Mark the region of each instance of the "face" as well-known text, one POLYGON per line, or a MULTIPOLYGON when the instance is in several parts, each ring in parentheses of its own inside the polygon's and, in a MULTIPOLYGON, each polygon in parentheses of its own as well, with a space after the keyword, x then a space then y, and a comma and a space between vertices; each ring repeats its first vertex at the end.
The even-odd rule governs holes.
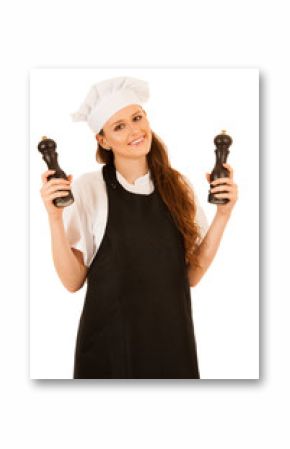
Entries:
POLYGON ((143 157, 150 151, 152 139, 152 132, 145 112, 140 105, 134 104, 123 108, 112 116, 110 118, 103 127, 104 136, 97 134, 96 138, 102 147, 106 149, 111 148, 115 155, 115 157, 136 158, 143 157))

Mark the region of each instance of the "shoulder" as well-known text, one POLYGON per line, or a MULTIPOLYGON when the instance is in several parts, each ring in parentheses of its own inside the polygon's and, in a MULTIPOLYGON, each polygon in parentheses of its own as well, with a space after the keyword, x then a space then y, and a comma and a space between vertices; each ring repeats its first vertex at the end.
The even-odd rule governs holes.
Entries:
POLYGON ((81 174, 72 182, 72 190, 74 190, 78 193, 85 193, 87 194, 91 192, 92 193, 97 192, 104 184, 104 182, 102 172, 102 168, 97 170, 81 174))
POLYGON ((87 209, 94 209, 102 198, 106 193, 105 184, 102 173, 102 168, 100 169, 84 173, 80 175, 72 182, 71 187, 72 192, 76 197, 81 204, 87 209))
POLYGON ((200 203, 198 195, 196 189, 194 187, 192 182, 187 176, 183 175, 182 175, 187 184, 190 189, 193 196, 194 200, 196 204, 196 206, 200 206, 200 203))
POLYGON ((73 181, 73 183, 77 188, 82 189, 88 189, 94 187, 96 183, 101 183, 99 182, 103 180, 102 173, 102 169, 98 169, 93 171, 87 172, 80 175, 73 181))
POLYGON ((189 188, 190 188, 195 200, 198 201, 197 197, 196 192, 191 181, 188 177, 183 174, 182 175, 182 176, 184 180, 187 184, 189 188))
POLYGON ((208 221, 200 200, 198 195, 196 191, 196 189, 194 189, 193 185, 190 179, 184 175, 183 176, 184 178, 188 184, 188 185, 191 189, 195 204, 196 208, 196 219, 198 223, 199 223, 203 230, 206 230, 208 227, 208 221))

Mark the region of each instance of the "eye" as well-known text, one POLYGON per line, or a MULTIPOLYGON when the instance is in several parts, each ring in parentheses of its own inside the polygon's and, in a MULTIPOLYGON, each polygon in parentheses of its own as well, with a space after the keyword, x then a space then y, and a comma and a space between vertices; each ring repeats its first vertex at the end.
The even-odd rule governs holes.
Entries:
MULTIPOLYGON (((121 122, 121 124, 116 126, 114 129, 114 131, 118 131, 123 124, 121 122)), ((134 117, 133 120, 138 119, 136 118, 140 118, 140 121, 143 117, 142 115, 138 115, 134 117)))

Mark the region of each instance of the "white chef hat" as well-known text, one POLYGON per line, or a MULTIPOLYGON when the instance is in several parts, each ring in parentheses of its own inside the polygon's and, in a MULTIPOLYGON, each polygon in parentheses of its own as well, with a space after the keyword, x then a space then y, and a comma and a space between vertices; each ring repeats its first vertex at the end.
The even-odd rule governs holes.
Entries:
POLYGON ((140 105, 147 101, 149 97, 149 87, 147 82, 143 80, 130 77, 117 77, 102 81, 92 86, 89 92, 79 110, 71 115, 74 121, 86 121, 93 132, 98 133, 109 118, 115 113, 124 107, 133 104, 138 104, 140 105))

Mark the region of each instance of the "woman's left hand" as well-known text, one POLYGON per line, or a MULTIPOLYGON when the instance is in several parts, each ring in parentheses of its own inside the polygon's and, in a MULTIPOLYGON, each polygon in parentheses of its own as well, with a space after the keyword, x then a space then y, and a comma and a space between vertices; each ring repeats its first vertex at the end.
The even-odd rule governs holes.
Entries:
POLYGON ((227 198, 229 201, 225 204, 217 204, 217 213, 221 215, 230 215, 233 208, 238 198, 238 189, 237 184, 234 183, 233 176, 233 171, 232 167, 228 164, 224 162, 224 166, 229 172, 229 177, 221 178, 217 179, 210 183, 210 175, 208 172, 206 175, 207 181, 214 187, 210 188, 210 193, 215 193, 215 196, 219 198, 227 198), (224 184, 221 187, 220 184, 224 184), (222 191, 223 193, 218 193, 222 191))

